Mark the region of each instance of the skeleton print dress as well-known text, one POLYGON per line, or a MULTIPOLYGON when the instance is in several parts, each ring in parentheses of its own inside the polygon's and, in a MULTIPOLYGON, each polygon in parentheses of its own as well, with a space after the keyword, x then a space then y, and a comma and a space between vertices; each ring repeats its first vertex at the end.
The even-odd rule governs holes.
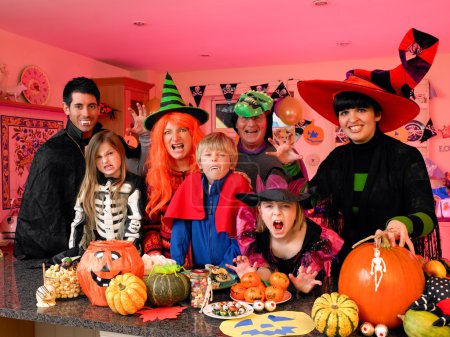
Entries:
POLYGON ((85 251, 92 240, 124 240, 131 241, 140 251, 143 228, 143 224, 146 192, 143 178, 134 174, 127 172, 126 180, 119 190, 119 194, 115 199, 113 196, 112 179, 107 179, 103 175, 99 175, 95 195, 95 207, 96 211, 95 220, 95 226, 89 229, 86 220, 86 216, 83 207, 83 197, 77 199, 75 207, 75 218, 71 225, 71 232, 69 242, 69 249, 77 247, 85 251))

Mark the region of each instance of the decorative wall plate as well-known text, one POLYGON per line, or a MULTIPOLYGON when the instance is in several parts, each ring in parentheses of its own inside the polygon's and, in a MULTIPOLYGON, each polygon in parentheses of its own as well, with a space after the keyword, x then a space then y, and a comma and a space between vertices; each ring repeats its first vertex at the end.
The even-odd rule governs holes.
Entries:
POLYGON ((26 89, 23 91, 23 95, 29 103, 34 104, 44 105, 47 103, 49 96, 49 81, 47 76, 39 67, 32 65, 25 67, 21 75, 21 83, 25 85, 26 89))

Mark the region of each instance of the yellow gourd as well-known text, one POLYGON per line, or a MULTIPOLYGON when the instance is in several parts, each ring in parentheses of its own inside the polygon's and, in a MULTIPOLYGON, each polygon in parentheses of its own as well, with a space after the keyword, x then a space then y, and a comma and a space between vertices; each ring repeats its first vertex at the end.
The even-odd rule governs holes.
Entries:
POLYGON ((344 337, 348 336, 357 329, 359 320, 358 315, 358 308, 355 302, 345 295, 334 292, 330 294, 326 293, 316 299, 313 305, 311 315, 315 325, 316 329, 320 332, 325 334, 329 337, 344 337))

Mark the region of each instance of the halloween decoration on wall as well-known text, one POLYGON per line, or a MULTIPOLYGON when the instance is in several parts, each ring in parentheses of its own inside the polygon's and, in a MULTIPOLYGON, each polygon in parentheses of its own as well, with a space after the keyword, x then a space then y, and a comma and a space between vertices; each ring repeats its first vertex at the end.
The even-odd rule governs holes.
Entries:
POLYGON ((442 129, 438 129, 439 133, 440 131, 442 135, 442 138, 450 138, 450 123, 448 126, 444 125, 442 129))
POLYGON ((118 275, 130 272, 142 279, 144 272, 144 264, 139 253, 133 244, 129 241, 111 240, 105 241, 92 241, 82 257, 77 269, 77 276, 82 289, 90 301, 93 305, 104 306, 108 305, 105 294, 106 287, 110 284, 111 280, 118 275))
POLYGON ((271 98, 275 100, 283 98, 290 95, 284 83, 282 82, 281 82, 274 91, 271 95, 271 98))
POLYGON ((306 142, 311 145, 318 145, 322 143, 324 139, 324 133, 322 128, 318 126, 315 125, 314 120, 312 120, 310 124, 306 127, 305 126, 303 137, 306 142))
POLYGON ((237 86, 237 83, 231 83, 229 84, 220 84, 221 89, 224 96, 228 103, 231 103, 231 101, 237 86))
POLYGON ((386 135, 387 135, 400 141, 404 143, 405 143, 408 141, 409 133, 404 126, 401 127, 397 129, 386 133, 386 135))
POLYGON ((383 242, 380 246, 376 246, 372 243, 364 243, 353 249, 344 261, 339 278, 339 293, 346 294, 357 303, 359 310, 359 317, 361 321, 374 322, 384 324, 390 329, 401 325, 401 321, 396 315, 403 314, 411 303, 420 296, 424 288, 425 280, 421 266, 414 254, 402 247, 390 247, 389 242, 383 242), (376 271, 372 269, 373 262, 381 269, 375 279, 376 271), (374 261, 374 256, 381 258, 384 263, 379 260, 374 261), (378 253, 374 253, 374 249, 378 249, 378 253))
POLYGON ((336 145, 341 145, 345 144, 349 142, 348 136, 345 133, 341 127, 336 126, 335 129, 335 139, 336 145))
POLYGON ((249 336, 266 336, 277 337, 275 336, 305 335, 311 332, 314 328, 314 323, 310 316, 302 312, 282 311, 260 315, 253 314, 245 318, 237 320, 229 320, 222 323, 219 328, 225 334, 232 337, 249 336))
POLYGON ((320 156, 316 153, 310 153, 312 154, 308 154, 305 158, 306 164, 312 166, 317 166, 319 165, 321 160, 320 161, 320 156))
POLYGON ((263 84, 250 86, 251 90, 262 92, 266 93, 267 91, 268 83, 263 84))
POLYGON ((190 86, 190 90, 193 97, 197 106, 197 108, 200 104, 201 100, 203 97, 206 85, 201 85, 199 86, 190 86))
POLYGON ((422 138, 424 129, 425 127, 420 121, 416 120, 412 120, 405 125, 405 129, 409 132, 408 138, 408 142, 414 142, 418 141, 422 138))
POLYGON ((27 88, 22 92, 27 101, 33 104, 45 105, 48 100, 50 87, 48 78, 44 71, 38 67, 34 65, 30 65, 25 67, 21 75, 21 83, 27 88))
POLYGON ((437 135, 437 133, 433 125, 432 119, 430 118, 427 123, 424 129, 423 134, 420 140, 421 144, 422 143, 433 137, 437 135))

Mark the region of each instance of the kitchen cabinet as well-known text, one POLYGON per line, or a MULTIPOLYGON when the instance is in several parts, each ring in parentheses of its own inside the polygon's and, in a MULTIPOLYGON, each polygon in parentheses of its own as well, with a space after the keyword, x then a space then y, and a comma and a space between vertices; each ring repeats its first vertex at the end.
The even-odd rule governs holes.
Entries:
POLYGON ((93 79, 96 83, 100 91, 101 97, 100 101, 106 104, 116 110, 112 120, 108 115, 101 115, 99 119, 100 123, 106 128, 122 136, 125 136, 125 130, 132 125, 133 121, 131 114, 128 112, 128 108, 131 107, 136 110, 136 102, 142 103, 148 101, 150 97, 150 89, 153 88, 154 84, 149 83, 125 77, 113 77, 109 78, 95 78, 93 79))

